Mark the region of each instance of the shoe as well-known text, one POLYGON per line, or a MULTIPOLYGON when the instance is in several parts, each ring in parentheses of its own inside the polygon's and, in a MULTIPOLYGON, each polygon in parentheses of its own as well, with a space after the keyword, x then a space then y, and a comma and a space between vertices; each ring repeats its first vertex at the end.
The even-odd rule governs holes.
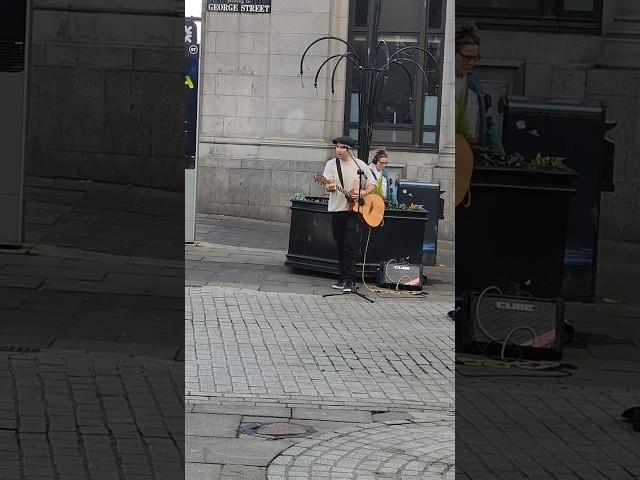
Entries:
POLYGON ((332 286, 332 288, 340 290, 342 290, 344 286, 344 280, 337 280, 332 286))
POLYGON ((343 289, 343 293, 350 293, 355 289, 354 284, 352 281, 348 280, 347 279, 344 283, 343 289))

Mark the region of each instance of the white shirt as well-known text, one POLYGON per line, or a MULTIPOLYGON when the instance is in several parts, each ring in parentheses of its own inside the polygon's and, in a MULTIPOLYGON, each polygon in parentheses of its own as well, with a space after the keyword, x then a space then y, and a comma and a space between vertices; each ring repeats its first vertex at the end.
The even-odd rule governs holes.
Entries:
MULTIPOLYGON (((357 174, 358 168, 364 171, 362 189, 366 190, 368 186, 375 184, 375 181, 371 172, 366 163, 359 159, 356 160, 358 167, 354 162, 349 156, 347 161, 337 160, 340 162, 344 185, 341 184, 336 165, 336 157, 327 161, 323 174, 323 176, 329 180, 335 180, 337 186, 341 186, 348 191, 359 188, 359 178, 357 174)), ((348 211, 349 207, 349 203, 343 193, 336 191, 330 193, 328 205, 328 212, 348 211)))

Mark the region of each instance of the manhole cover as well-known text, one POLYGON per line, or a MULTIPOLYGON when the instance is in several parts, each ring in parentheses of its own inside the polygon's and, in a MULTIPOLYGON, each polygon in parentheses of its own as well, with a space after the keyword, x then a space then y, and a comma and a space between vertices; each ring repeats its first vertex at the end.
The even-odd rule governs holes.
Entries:
POLYGON ((278 436, 295 436, 304 435, 306 432, 305 427, 301 425, 292 424, 288 423, 273 423, 269 424, 263 425, 255 429, 256 433, 261 435, 278 436))
POLYGON ((274 423, 261 424, 259 423, 250 423, 242 425, 240 429, 242 433, 253 436, 272 439, 295 438, 305 437, 316 432, 312 427, 284 422, 276 422, 274 423))

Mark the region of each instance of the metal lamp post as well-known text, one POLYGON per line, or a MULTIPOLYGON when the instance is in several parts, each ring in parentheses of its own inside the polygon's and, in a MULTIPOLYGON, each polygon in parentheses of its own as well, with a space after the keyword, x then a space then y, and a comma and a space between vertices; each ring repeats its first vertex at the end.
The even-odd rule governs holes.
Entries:
MULTIPOLYGON (((374 11, 373 28, 369 31, 367 41, 367 58, 361 59, 351 44, 343 39, 332 36, 327 36, 317 39, 308 46, 301 57, 300 66, 301 82, 303 78, 303 67, 305 56, 314 44, 327 40, 335 40, 344 44, 348 48, 345 53, 332 55, 325 59, 316 72, 313 86, 317 89, 318 78, 321 71, 331 60, 336 59, 331 78, 331 93, 335 95, 335 76, 340 62, 344 59, 350 62, 355 70, 357 87, 359 116, 358 121, 358 157, 367 163, 372 138, 373 126, 375 112, 386 81, 390 75, 391 66, 395 66, 405 73, 409 82, 410 92, 413 92, 413 80, 406 64, 414 65, 422 74, 424 78, 424 91, 428 91, 428 78, 426 70, 427 58, 432 58, 438 73, 440 69, 438 61, 432 53, 425 49, 417 46, 402 47, 391 55, 386 41, 379 38, 379 27, 381 15, 381 0, 376 0, 374 11), (416 50, 425 53, 423 65, 402 55, 416 50), (380 50, 385 54, 382 60, 378 60, 380 50)), ((413 105, 413 98, 408 99, 413 105)))

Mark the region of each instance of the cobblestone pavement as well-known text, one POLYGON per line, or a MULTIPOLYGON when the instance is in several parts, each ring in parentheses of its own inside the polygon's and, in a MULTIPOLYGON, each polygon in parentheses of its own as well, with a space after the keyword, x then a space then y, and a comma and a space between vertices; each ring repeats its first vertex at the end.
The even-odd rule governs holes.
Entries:
POLYGON ((185 370, 187 409, 186 470, 188 479, 332 479, 336 478, 383 479, 416 479, 453 478, 453 324, 445 314, 452 306, 445 302, 432 302, 425 297, 381 299, 372 305, 352 296, 322 297, 315 295, 270 292, 209 286, 186 289, 185 370), (287 437, 268 439, 247 435, 242 426, 274 423, 312 428, 310 438, 287 437))
POLYGON ((209 394, 220 397, 287 400, 298 398, 317 403, 329 402, 347 405, 426 406, 453 408, 453 325, 446 315, 452 305, 430 302, 423 298, 381 301, 369 305, 353 296, 326 298, 309 295, 267 293, 211 287, 188 289, 185 335, 185 378, 187 395, 209 394))
MULTIPOLYGON (((284 266, 290 225, 211 215, 198 215, 197 244, 186 246, 185 371, 187 398, 186 474, 192 480, 287 479, 291 478, 321 480, 337 478, 414 479, 453 478, 453 324, 446 315, 453 305, 453 265, 433 267, 427 274, 430 280, 422 296, 372 292, 363 285, 360 291, 376 301, 372 304, 349 294, 325 298, 320 295, 336 292, 330 287, 334 277, 313 272, 293 271, 284 266), (304 428, 309 437, 285 436, 271 439, 247 434, 247 428, 265 424, 277 431, 287 427, 304 428)), ((444 246, 440 257, 453 261, 453 253, 444 246)))
POLYGON ((3 480, 34 479, 78 480, 83 479, 161 479, 174 480, 182 477, 184 426, 183 419, 184 403, 182 377, 183 364, 156 359, 50 350, 37 352, 0 354, 0 382, 3 387, 0 396, 0 476, 3 480))
POLYGON ((501 383, 477 379, 458 382, 456 387, 456 470, 460 479, 552 479, 575 480, 640 479, 640 433, 632 431, 630 423, 623 421, 620 415, 625 409, 640 403, 640 388, 620 388, 593 386, 559 385, 552 375, 546 383, 543 378, 501 383))
POLYGON ((267 480, 285 480, 289 478, 321 478, 330 480, 347 478, 359 480, 398 479, 404 480, 454 478, 453 428, 451 422, 442 421, 431 423, 405 420, 382 423, 357 424, 351 427, 344 428, 337 432, 329 432, 312 439, 304 440, 286 450, 271 463, 267 471, 267 480))

